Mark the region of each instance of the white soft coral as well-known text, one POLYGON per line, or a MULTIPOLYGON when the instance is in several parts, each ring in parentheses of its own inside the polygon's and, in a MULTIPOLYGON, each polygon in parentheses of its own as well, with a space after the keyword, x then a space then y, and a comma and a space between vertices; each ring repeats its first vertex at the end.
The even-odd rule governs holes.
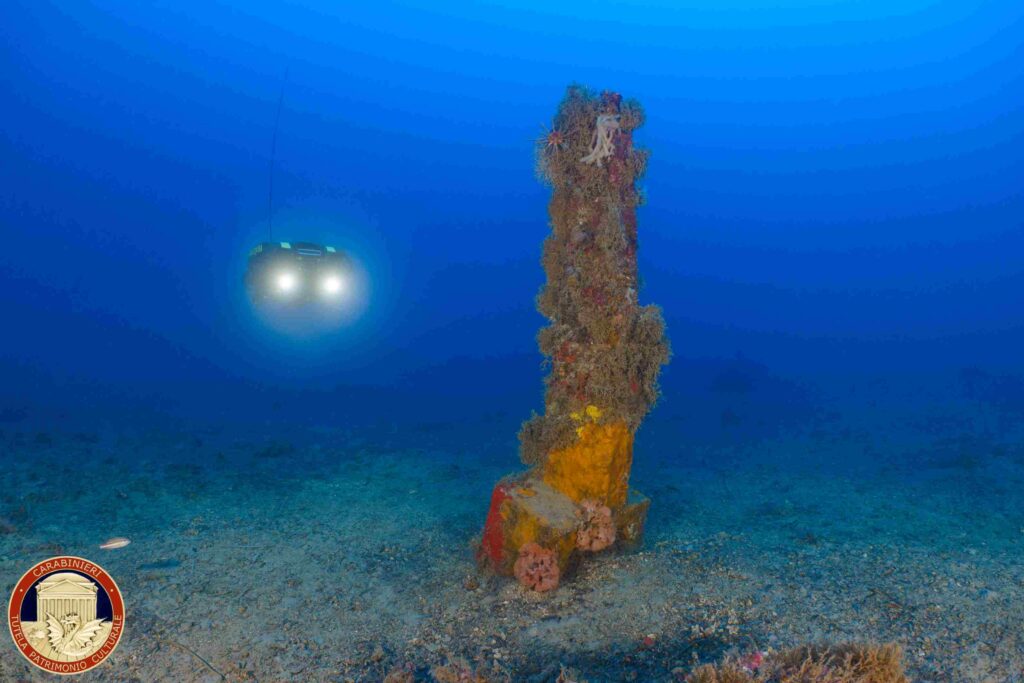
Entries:
POLYGON ((619 116, 610 114, 602 114, 597 117, 595 130, 590 153, 581 159, 581 162, 590 164, 594 163, 601 164, 602 160, 614 154, 613 136, 619 127, 619 116))

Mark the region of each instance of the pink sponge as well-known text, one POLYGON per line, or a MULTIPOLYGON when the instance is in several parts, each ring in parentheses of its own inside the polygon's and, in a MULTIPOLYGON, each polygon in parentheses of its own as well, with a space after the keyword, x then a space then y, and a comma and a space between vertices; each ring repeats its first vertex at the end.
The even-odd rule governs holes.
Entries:
POLYGON ((514 567, 514 574, 516 578, 524 587, 539 592, 545 592, 555 588, 559 585, 560 573, 554 551, 546 549, 534 542, 528 542, 520 548, 514 567))
POLYGON ((612 545, 616 537, 616 532, 610 508, 596 501, 590 500, 585 500, 580 503, 578 514, 581 518, 576 543, 577 547, 584 551, 594 552, 602 550, 612 545))

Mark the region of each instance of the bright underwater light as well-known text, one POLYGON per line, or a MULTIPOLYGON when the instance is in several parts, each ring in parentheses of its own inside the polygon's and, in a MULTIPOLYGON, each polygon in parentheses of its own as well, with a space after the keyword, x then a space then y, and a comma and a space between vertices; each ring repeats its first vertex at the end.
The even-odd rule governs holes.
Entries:
POLYGON ((305 310, 308 316, 333 316, 341 312, 348 315, 362 304, 364 280, 359 270, 345 253, 331 246, 308 242, 265 242, 257 245, 250 253, 245 275, 245 284, 252 302, 257 306, 265 305, 276 312, 305 310))
POLYGON ((323 278, 321 282, 321 289, 323 293, 329 296, 335 296, 341 293, 344 287, 345 283, 342 277, 337 274, 330 274, 323 278))
POLYGON ((278 273, 276 277, 276 284, 278 291, 284 294, 290 293, 296 290, 298 286, 298 279, 294 272, 285 271, 284 272, 278 273))

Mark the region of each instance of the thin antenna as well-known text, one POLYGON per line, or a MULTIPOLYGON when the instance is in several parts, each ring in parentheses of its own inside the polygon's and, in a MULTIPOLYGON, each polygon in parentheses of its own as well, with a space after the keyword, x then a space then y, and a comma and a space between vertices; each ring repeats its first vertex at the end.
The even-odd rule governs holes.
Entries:
POLYGON ((285 86, 288 79, 290 65, 286 67, 281 87, 275 120, 271 154, 269 178, 268 197, 268 231, 269 241, 273 241, 272 220, 272 207, 274 176, 274 169, 276 157, 276 149, 279 125, 285 86))

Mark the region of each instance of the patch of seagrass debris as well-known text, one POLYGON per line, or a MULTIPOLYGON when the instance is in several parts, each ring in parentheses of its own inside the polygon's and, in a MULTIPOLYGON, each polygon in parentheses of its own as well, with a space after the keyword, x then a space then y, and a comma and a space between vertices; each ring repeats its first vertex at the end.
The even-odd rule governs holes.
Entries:
POLYGON ((908 683, 902 659, 902 650, 898 645, 890 643, 881 645, 853 644, 823 645, 807 645, 774 654, 754 652, 735 660, 728 660, 716 665, 702 665, 686 677, 686 683, 823 683, 908 683))

